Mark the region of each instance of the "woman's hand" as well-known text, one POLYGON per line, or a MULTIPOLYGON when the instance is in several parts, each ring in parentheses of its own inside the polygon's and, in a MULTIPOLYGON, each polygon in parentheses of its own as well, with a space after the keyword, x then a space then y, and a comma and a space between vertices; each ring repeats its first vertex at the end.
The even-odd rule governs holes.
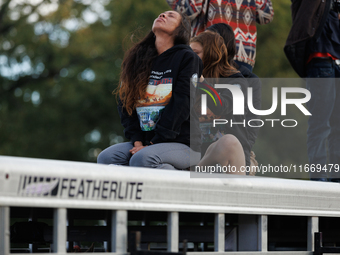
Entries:
POLYGON ((134 147, 138 147, 143 146, 143 143, 140 141, 135 141, 134 143, 134 147))
POLYGON ((130 153, 133 154, 137 153, 137 152, 147 146, 143 146, 143 143, 140 141, 136 141, 134 142, 134 146, 130 151, 130 153))

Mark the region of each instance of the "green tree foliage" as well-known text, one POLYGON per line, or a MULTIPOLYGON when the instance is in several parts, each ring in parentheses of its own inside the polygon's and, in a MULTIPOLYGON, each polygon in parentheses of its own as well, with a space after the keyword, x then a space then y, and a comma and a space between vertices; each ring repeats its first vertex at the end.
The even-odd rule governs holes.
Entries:
MULTIPOLYGON (((261 78, 276 78, 274 79, 264 79, 262 87, 262 109, 269 109, 272 104, 272 87, 278 87, 279 93, 279 103, 277 111, 273 114, 269 116, 265 116, 261 119, 294 119, 298 121, 297 127, 293 128, 285 128, 276 124, 273 129, 267 122, 261 129, 254 148, 259 164, 269 164, 278 166, 283 165, 290 166, 290 164, 304 164, 308 163, 306 141, 307 122, 308 118, 304 115, 294 106, 287 108, 287 116, 281 116, 280 107, 281 98, 280 89, 283 87, 306 87, 302 79, 298 79, 297 75, 291 67, 284 53, 283 49, 292 23, 290 5, 292 1, 286 1, 280 0, 278 1, 272 1, 275 13, 273 21, 269 24, 265 25, 258 25, 258 35, 256 64, 253 71, 261 78)), ((296 174, 285 174, 280 176, 294 178, 304 178, 308 175, 295 173, 296 174)), ((295 95, 288 95, 291 98, 295 95)), ((279 174, 273 174, 275 177, 279 174)))
POLYGON ((148 0, 130 1, 132 0, 116 1, 103 0, 27 1, 6 0, 1 2, 0 25, 0 154, 6 155, 87 161, 95 161, 98 152, 111 144, 123 141, 122 131, 116 106, 116 100, 112 92, 118 84, 120 67, 124 53, 123 48, 129 47, 131 34, 144 35, 151 27, 154 19, 163 11, 168 9, 166 2, 159 1, 156 6, 154 1, 148 0))
MULTIPOLYGON (((18 156, 86 161, 95 161, 99 152, 111 144, 123 141, 123 134, 116 106, 116 100, 112 92, 118 86, 120 67, 125 50, 131 46, 131 38, 135 41, 147 33, 158 14, 169 9, 165 0, 112 0, 65 0, 61 1, 51 0, 0 0, 0 154, 18 156)), ((258 26, 257 62, 254 71, 259 77, 297 77, 284 56, 283 47, 291 25, 290 0, 274 0, 273 3, 275 11, 274 21, 269 25, 258 26)), ((305 139, 306 119, 297 115, 302 120, 299 128, 293 130, 271 129, 263 128, 254 148, 260 163, 283 164, 293 162, 298 163, 305 160, 305 139)), ((263 86, 263 105, 270 108, 272 84, 263 86)))
POLYGON ((292 23, 291 18, 291 12, 290 7, 291 1, 287 0, 272 1, 274 12, 274 18, 271 23, 264 25, 257 25, 258 34, 257 49, 256 63, 253 71, 260 77, 273 78, 273 77, 280 78, 296 78, 298 77, 291 67, 284 54, 283 49, 292 23))

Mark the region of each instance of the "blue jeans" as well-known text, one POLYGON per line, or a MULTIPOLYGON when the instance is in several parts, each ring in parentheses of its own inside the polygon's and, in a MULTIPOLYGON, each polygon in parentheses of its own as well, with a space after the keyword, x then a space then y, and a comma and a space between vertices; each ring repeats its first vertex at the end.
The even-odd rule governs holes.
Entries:
MULTIPOLYGON (((310 164, 320 164, 323 168, 327 163, 327 150, 330 164, 340 164, 340 88, 339 79, 333 79, 339 77, 340 77, 340 67, 333 62, 327 59, 314 59, 307 67, 307 88, 311 93, 311 99, 307 104, 309 111, 313 115, 309 117, 307 135, 307 149, 310 164), (326 146, 326 140, 328 143, 328 149, 326 146)), ((311 179, 316 180, 327 181, 327 178, 334 179, 339 179, 340 173, 335 171, 328 166, 328 172, 322 171, 319 173, 310 173, 311 179)))

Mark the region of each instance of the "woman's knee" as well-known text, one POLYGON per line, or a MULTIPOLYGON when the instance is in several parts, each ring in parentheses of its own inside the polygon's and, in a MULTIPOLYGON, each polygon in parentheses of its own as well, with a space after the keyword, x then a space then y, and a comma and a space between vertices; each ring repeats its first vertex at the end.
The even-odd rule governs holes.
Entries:
POLYGON ((131 166, 140 167, 149 167, 153 168, 160 164, 159 159, 157 155, 148 153, 147 151, 143 151, 143 149, 142 149, 132 156, 129 162, 130 167, 131 166))
POLYGON ((127 165, 132 154, 128 151, 133 147, 130 144, 126 143, 121 143, 123 144, 118 144, 107 148, 100 153, 97 158, 97 163, 102 164, 112 164, 127 165))
POLYGON ((109 153, 105 150, 103 151, 98 155, 97 159, 97 163, 100 164, 112 164, 112 160, 109 154, 109 153))
POLYGON ((240 142, 234 135, 228 134, 226 135, 225 135, 218 140, 218 146, 216 146, 219 151, 227 152, 229 153, 233 153, 239 151, 242 146, 240 142))

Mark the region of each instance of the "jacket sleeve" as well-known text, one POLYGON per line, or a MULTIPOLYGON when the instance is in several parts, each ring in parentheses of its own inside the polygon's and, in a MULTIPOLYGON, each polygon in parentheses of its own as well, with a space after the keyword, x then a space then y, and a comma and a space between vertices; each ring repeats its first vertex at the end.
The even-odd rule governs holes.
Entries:
POLYGON ((172 9, 187 15, 188 16, 190 20, 194 20, 196 17, 202 13, 206 13, 206 0, 167 0, 167 2, 172 9))
POLYGON ((191 91, 196 90, 194 86, 191 82, 191 77, 200 77, 203 68, 203 64, 197 55, 193 52, 187 51, 179 64, 179 72, 175 78, 174 76, 174 80, 171 99, 162 112, 156 126, 155 131, 155 136, 150 140, 154 144, 174 140, 180 133, 183 122, 189 120, 190 113, 192 105, 192 101, 191 91))
POLYGON ((274 14, 274 10, 272 6, 271 0, 255 0, 256 8, 256 19, 257 23, 261 24, 261 25, 270 23, 273 19, 274 14))
POLYGON ((131 140, 132 144, 136 141, 142 141, 144 144, 144 136, 143 132, 140 127, 138 116, 136 111, 133 111, 133 113, 130 117, 125 109, 122 104, 121 100, 119 98, 118 106, 118 110, 120 117, 122 126, 124 127, 124 134, 127 139, 131 140))

